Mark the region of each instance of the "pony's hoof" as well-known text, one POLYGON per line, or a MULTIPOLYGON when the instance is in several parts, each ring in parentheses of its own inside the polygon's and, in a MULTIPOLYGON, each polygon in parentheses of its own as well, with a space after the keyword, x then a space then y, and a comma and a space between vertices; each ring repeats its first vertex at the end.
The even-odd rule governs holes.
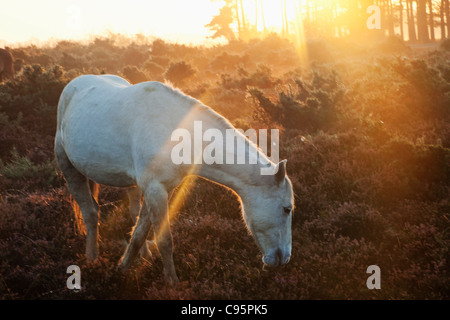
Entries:
POLYGON ((177 276, 176 275, 174 276, 167 276, 165 277, 165 281, 168 285, 173 286, 178 284, 179 282, 179 280, 177 276))
POLYGON ((147 241, 147 242, 140 250, 140 254, 141 258, 146 259, 144 260, 149 260, 152 256, 152 254, 150 250, 148 245, 149 241, 147 241))
POLYGON ((98 259, 98 255, 96 254, 86 254, 86 258, 88 262, 93 263, 95 263, 98 259))
POLYGON ((118 266, 118 271, 122 274, 126 274, 128 270, 128 267, 126 267, 121 264, 119 265, 118 266))
POLYGON ((124 262, 123 256, 119 261, 118 265, 117 269, 118 267, 119 272, 123 273, 123 274, 127 272, 129 268, 129 265, 125 263, 124 262))
POLYGON ((143 258, 145 260, 150 260, 151 256, 152 258, 152 253, 148 250, 143 250, 140 252, 141 258, 143 258))

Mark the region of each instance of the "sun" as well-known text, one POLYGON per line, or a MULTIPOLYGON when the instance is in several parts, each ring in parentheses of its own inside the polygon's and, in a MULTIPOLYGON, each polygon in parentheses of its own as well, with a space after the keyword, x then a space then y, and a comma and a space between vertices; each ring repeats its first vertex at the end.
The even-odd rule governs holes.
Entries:
POLYGON ((285 0, 256 0, 244 2, 243 8, 244 8, 247 21, 252 25, 256 25, 256 30, 259 32, 280 32, 285 24, 285 17, 286 15, 289 23, 296 18, 296 3, 299 1, 285 0))
POLYGON ((306 13, 305 6, 315 7, 316 2, 309 0, 259 0, 247 1, 235 0, 235 13, 237 13, 237 18, 238 22, 235 28, 243 38, 261 37, 270 33, 277 33, 290 40, 294 43, 298 51, 299 57, 302 61, 307 61, 307 56, 305 46, 305 35, 303 25, 303 21, 306 13), (245 32, 241 33, 241 27, 246 23, 245 32), (242 21, 242 15, 246 18, 242 21))

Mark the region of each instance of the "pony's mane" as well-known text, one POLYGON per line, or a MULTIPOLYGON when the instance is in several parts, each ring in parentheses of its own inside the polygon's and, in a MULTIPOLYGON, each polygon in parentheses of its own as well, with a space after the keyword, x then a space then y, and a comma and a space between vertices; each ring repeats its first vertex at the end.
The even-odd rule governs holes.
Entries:
MULTIPOLYGON (((170 82, 166 81, 164 84, 164 88, 173 96, 178 99, 182 102, 188 102, 187 105, 188 108, 195 108, 201 113, 205 114, 207 118, 213 121, 219 128, 224 130, 229 129, 239 129, 234 127, 231 122, 222 115, 216 111, 212 108, 204 104, 200 101, 186 94, 176 87, 170 82)), ((268 161, 267 165, 260 162, 258 157, 258 163, 263 166, 270 166, 270 160, 267 155, 264 154, 259 146, 252 141, 244 134, 242 134, 249 146, 249 148, 255 148, 258 154, 264 157, 268 161)))
POLYGON ((213 109, 195 98, 186 94, 176 87, 169 81, 166 80, 164 83, 164 87, 175 97, 179 98, 184 102, 188 102, 189 108, 195 108, 202 113, 207 114, 208 118, 220 124, 223 129, 236 129, 231 123, 230 121, 213 109))

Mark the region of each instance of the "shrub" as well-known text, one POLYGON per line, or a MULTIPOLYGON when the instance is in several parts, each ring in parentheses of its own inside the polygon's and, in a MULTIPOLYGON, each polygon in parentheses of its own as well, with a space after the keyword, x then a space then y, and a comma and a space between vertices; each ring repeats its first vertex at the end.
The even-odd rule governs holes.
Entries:
POLYGON ((326 63, 331 61, 334 59, 332 51, 329 44, 324 41, 320 40, 308 40, 306 44, 307 55, 309 60, 319 63, 326 63))
POLYGON ((442 41, 440 45, 440 48, 446 51, 450 51, 450 39, 446 39, 442 41))
POLYGON ((247 55, 241 56, 243 55, 231 54, 226 52, 222 52, 221 54, 217 56, 212 60, 209 67, 215 70, 221 70, 228 72, 236 70, 239 65, 245 65, 249 63, 249 56, 247 55))
POLYGON ((157 79, 161 78, 163 73, 164 73, 164 68, 157 63, 152 61, 153 60, 148 60, 148 61, 144 63, 143 69, 146 71, 150 78, 157 79))
MULTIPOLYGON (((15 80, 0 84, 0 95, 2 98, 1 103, 2 111, 10 115, 15 115, 19 112, 23 112, 25 116, 32 111, 35 106, 41 103, 54 107, 51 113, 52 118, 56 119, 55 111, 61 92, 68 81, 64 76, 64 71, 60 66, 56 65, 48 69, 45 69, 39 65, 28 65, 23 68, 23 73, 18 77, 15 80)), ((45 116, 51 116, 49 114, 45 116)))
POLYGON ((392 54, 402 54, 412 51, 400 37, 392 36, 391 36, 378 45, 378 49, 385 53, 392 54))
POLYGON ((402 49, 398 42, 384 50, 372 50, 338 40, 323 40, 310 50, 311 65, 300 65, 298 53, 289 41, 275 35, 250 41, 232 41, 227 45, 208 48, 173 44, 158 40, 152 43, 151 57, 146 56, 145 42, 111 35, 88 43, 61 42, 55 47, 41 48, 30 46, 12 50, 16 59, 22 59, 23 71, 15 79, 0 83, 0 299, 15 299, 448 299, 450 292, 448 250, 450 245, 449 150, 448 98, 450 79, 448 53, 444 50, 418 54, 402 51, 403 58, 396 60, 386 51, 402 49), (178 206, 170 212, 175 264, 181 283, 173 288, 165 285, 160 256, 155 247, 149 260, 137 259, 129 273, 122 275, 115 268, 133 228, 124 191, 120 188, 102 187, 100 195, 100 258, 93 264, 84 258, 85 238, 75 233, 75 222, 62 177, 56 169, 53 152, 57 102, 62 89, 70 79, 82 73, 119 72, 160 78, 171 66, 174 78, 188 85, 185 92, 201 98, 240 128, 280 128, 280 157, 288 159, 287 171, 294 187, 296 209, 293 217, 291 262, 283 268, 263 271, 259 249, 243 224, 239 204, 233 192, 201 179, 189 179, 178 206), (66 267, 74 263, 82 268, 82 290, 74 293, 66 288, 66 267), (366 268, 373 264, 379 265, 382 273, 382 290, 368 290, 366 268), (68 73, 60 66, 31 64, 36 56, 45 63, 46 55, 54 62, 72 68, 68 73), (182 61, 183 68, 196 70, 185 78, 174 61, 182 61), (130 64, 122 61, 127 51, 130 64))
POLYGON ((151 46, 151 51, 152 55, 162 56, 166 56, 173 50, 170 45, 165 42, 165 41, 161 39, 158 39, 154 40, 151 46))
POLYGON ((196 74, 195 70, 191 65, 184 61, 180 61, 178 62, 171 62, 164 74, 164 77, 178 86, 182 86, 185 82, 186 80, 190 78, 196 74))
POLYGON ((20 156, 16 149, 14 147, 11 153, 12 157, 11 161, 5 165, 0 159, 0 175, 13 180, 15 184, 23 184, 26 180, 32 187, 37 186, 43 187, 54 186, 59 180, 56 170, 56 165, 55 161, 38 164, 33 164, 27 156, 20 156))
POLYGON ((146 61, 149 55, 149 53, 147 47, 145 46, 141 47, 133 44, 128 46, 127 47, 123 55, 123 64, 128 65, 132 65, 136 66, 140 65, 145 61, 146 61))
POLYGON ((289 130, 295 128, 309 132, 319 130, 327 130, 332 127, 338 115, 338 104, 342 98, 344 92, 337 86, 335 73, 331 73, 327 78, 323 77, 317 73, 313 73, 312 79, 308 84, 301 80, 296 80, 297 87, 297 93, 290 85, 287 91, 283 91, 279 92, 278 99, 275 103, 265 96, 263 92, 255 88, 249 90, 250 95, 256 100, 257 106, 254 117, 260 121, 269 117, 270 121, 279 123, 289 130))
POLYGON ((259 64, 254 72, 250 73, 245 69, 243 67, 239 67, 237 70, 240 78, 235 78, 228 74, 221 74, 221 84, 224 88, 229 89, 234 89, 245 90, 248 88, 253 87, 261 89, 265 89, 272 88, 280 81, 273 77, 271 69, 267 65, 259 64))
POLYGON ((446 81, 440 70, 428 65, 426 61, 417 59, 410 61, 400 59, 392 64, 394 70, 400 74, 406 80, 408 85, 404 87, 402 93, 406 99, 405 100, 410 102, 412 108, 412 112, 418 111, 428 117, 439 117, 448 116, 450 103, 450 82, 446 81))
POLYGON ((123 70, 123 75, 131 82, 129 83, 135 84, 141 82, 147 81, 147 78, 145 74, 135 66, 126 66, 123 70))

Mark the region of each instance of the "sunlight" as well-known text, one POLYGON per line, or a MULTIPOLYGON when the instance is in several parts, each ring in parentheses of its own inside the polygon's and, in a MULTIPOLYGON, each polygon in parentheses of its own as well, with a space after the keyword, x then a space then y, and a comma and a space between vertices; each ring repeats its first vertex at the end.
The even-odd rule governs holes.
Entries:
POLYGON ((295 20, 295 38, 294 42, 297 50, 298 56, 300 61, 303 65, 307 65, 308 59, 308 54, 306 44, 306 39, 305 32, 303 24, 303 16, 302 14, 300 5, 296 5, 295 8, 295 12, 296 16, 294 22, 295 20))
MULTIPOLYGON (((308 1, 282 0, 278 1, 270 0, 256 0, 252 1, 244 1, 242 7, 237 6, 237 10, 241 25, 245 22, 248 29, 240 34, 241 38, 246 39, 253 37, 260 37, 272 32, 280 34, 294 43, 298 52, 299 60, 303 63, 307 62, 307 55, 305 43, 305 32, 303 22, 307 15, 308 11, 305 7, 308 3, 309 7, 314 7, 314 1, 308 1), (242 22, 242 11, 244 11, 245 20, 242 22)), ((323 10, 322 6, 318 5, 316 9, 323 10)), ((236 31, 239 31, 239 25, 236 25, 236 31)))
MULTIPOLYGON (((169 218, 167 222, 168 223, 175 220, 179 214, 179 210, 190 193, 192 189, 197 178, 193 175, 195 175, 195 170, 193 165, 188 174, 188 177, 184 179, 180 185, 173 191, 173 195, 169 200, 169 218)), ((165 226, 161 229, 163 230, 167 227, 165 226)))
POLYGON ((194 5, 190 1, 176 0, 165 1, 149 0, 137 0, 125 6, 123 2, 108 0, 87 1, 89 0, 69 1, 44 0, 37 2, 23 0, 9 1, 0 20, 0 44, 7 45, 26 42, 41 43, 52 39, 81 40, 89 36, 107 33, 118 33, 128 35, 133 35, 139 33, 172 41, 186 43, 202 43, 206 41, 209 32, 203 27, 219 9, 222 3, 203 0, 194 5))
POLYGON ((251 24, 256 26, 256 31, 261 32, 265 31, 268 32, 280 32, 285 24, 284 19, 284 11, 286 14, 289 22, 295 20, 295 7, 296 1, 290 0, 272 1, 274 0, 256 0, 254 1, 248 1, 244 3, 244 9, 247 21, 251 24), (286 10, 284 10, 284 3, 286 6, 286 10))
MULTIPOLYGON (((197 166, 192 165, 187 172, 186 177, 176 189, 170 195, 168 213, 169 217, 164 222, 160 229, 160 233, 155 233, 155 238, 157 243, 160 236, 170 225, 171 221, 175 220, 179 213, 179 210, 188 196, 191 190, 194 185, 196 177, 195 177, 197 166)), ((192 111, 196 111, 196 108, 193 108, 191 112, 187 114, 177 127, 180 128, 184 128, 189 127, 189 124, 193 122, 195 116, 192 111)), ((172 148, 171 141, 169 137, 162 149, 168 149, 165 151, 171 153, 167 150, 172 148)), ((202 153, 197 153, 193 152, 195 157, 202 157, 202 153)), ((165 152, 161 152, 163 155, 165 152)), ((196 162, 194 158, 194 163, 196 162)))

